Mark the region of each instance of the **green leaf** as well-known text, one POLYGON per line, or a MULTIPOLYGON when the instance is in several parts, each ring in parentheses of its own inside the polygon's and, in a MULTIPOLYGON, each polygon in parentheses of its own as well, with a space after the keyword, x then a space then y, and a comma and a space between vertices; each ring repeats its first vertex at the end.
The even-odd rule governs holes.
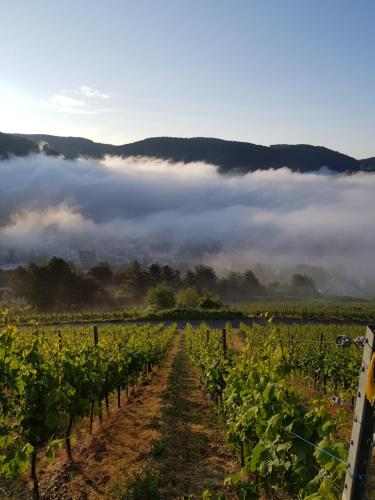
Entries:
POLYGON ((255 472, 259 463, 261 459, 262 453, 267 450, 266 449, 261 443, 258 443, 254 448, 252 451, 250 464, 250 468, 251 472, 255 472))
POLYGON ((275 389, 275 385, 273 384, 268 384, 262 395, 265 403, 271 402, 274 398, 275 389))
POLYGON ((58 428, 59 422, 59 415, 55 413, 51 412, 52 413, 48 413, 44 422, 47 427, 52 430, 58 428))
POLYGON ((334 420, 329 418, 323 423, 322 428, 323 432, 326 434, 328 434, 335 430, 336 426, 336 424, 334 420))

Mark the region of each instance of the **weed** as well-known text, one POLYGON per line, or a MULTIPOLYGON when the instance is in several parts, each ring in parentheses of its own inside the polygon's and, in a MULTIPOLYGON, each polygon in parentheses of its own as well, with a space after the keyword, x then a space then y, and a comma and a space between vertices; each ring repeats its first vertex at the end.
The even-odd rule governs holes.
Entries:
POLYGON ((121 480, 111 481, 107 489, 108 498, 112 500, 158 500, 161 498, 159 490, 159 478, 156 472, 150 468, 148 468, 143 473, 139 473, 129 480, 121 480))

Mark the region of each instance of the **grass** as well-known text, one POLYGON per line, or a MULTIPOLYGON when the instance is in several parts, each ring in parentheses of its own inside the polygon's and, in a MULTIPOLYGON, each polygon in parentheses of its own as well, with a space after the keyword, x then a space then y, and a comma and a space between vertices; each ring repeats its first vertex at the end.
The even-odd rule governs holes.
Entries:
POLYGON ((223 487, 223 483, 225 476, 237 467, 237 461, 234 456, 223 444, 221 432, 215 419, 213 404, 205 397, 197 379, 198 373, 190 364, 185 349, 185 337, 181 334, 179 349, 173 363, 164 397, 164 403, 161 420, 161 435, 153 444, 150 454, 151 461, 155 463, 160 475, 160 490, 163 498, 224 498, 218 496, 223 487), (211 491, 213 496, 202 496, 205 491, 211 491))
POLYGON ((148 467, 145 471, 138 473, 131 479, 112 480, 109 484, 106 490, 106 498, 113 500, 159 500, 161 497, 159 487, 159 477, 158 472, 150 467, 148 467))

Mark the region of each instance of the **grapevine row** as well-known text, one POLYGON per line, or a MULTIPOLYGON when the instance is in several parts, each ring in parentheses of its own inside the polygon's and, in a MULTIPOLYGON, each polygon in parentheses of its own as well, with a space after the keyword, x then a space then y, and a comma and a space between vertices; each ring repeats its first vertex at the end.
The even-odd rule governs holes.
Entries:
POLYGON ((337 484, 345 475, 347 452, 342 443, 336 442, 335 437, 338 424, 324 409, 319 402, 315 400, 313 410, 308 410, 300 396, 291 386, 290 378, 293 374, 293 368, 290 363, 288 347, 280 343, 276 331, 268 330, 268 337, 254 347, 250 345, 238 356, 229 351, 226 355, 221 348, 221 332, 211 330, 207 336, 207 328, 203 326, 197 329, 187 328, 187 339, 189 354, 193 364, 200 368, 203 380, 212 397, 219 403, 218 407, 225 423, 228 439, 240 454, 242 467, 240 472, 227 480, 242 496, 249 495, 252 499, 264 493, 268 499, 281 492, 287 498, 333 499, 338 497, 337 484))
POLYGON ((14 326, 6 325, 0 331, 0 476, 13 478, 27 471, 31 460, 31 475, 34 485, 34 497, 39 498, 39 492, 36 467, 38 454, 43 451, 51 455, 56 445, 64 439, 66 446, 68 459, 73 461, 70 438, 74 421, 86 417, 90 417, 90 431, 95 413, 101 420, 103 403, 109 411, 109 396, 115 392, 119 406, 121 402, 121 392, 137 382, 140 376, 149 376, 153 367, 161 363, 169 347, 176 327, 165 328, 161 325, 121 328, 121 335, 99 335, 98 342, 89 334, 76 337, 65 335, 34 336, 30 338, 20 334, 14 326))

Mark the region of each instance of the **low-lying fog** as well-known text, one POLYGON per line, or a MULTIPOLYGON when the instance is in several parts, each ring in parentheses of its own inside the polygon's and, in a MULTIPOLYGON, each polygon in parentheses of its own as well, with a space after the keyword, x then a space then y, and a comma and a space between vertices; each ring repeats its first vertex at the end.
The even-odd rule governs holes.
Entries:
POLYGON ((39 250, 53 254, 68 244, 85 248, 118 247, 132 240, 146 242, 169 241, 173 244, 186 246, 214 242, 217 251, 201 257, 219 267, 248 267, 259 261, 276 266, 286 266, 303 263, 333 267, 341 264, 353 275, 360 277, 374 276, 375 221, 375 175, 364 173, 352 175, 331 175, 326 171, 306 174, 294 173, 287 169, 259 171, 242 176, 224 176, 217 173, 216 167, 202 163, 174 164, 165 161, 136 158, 107 157, 101 161, 80 159, 73 161, 39 154, 23 158, 16 158, 0 162, 0 249, 39 250))

